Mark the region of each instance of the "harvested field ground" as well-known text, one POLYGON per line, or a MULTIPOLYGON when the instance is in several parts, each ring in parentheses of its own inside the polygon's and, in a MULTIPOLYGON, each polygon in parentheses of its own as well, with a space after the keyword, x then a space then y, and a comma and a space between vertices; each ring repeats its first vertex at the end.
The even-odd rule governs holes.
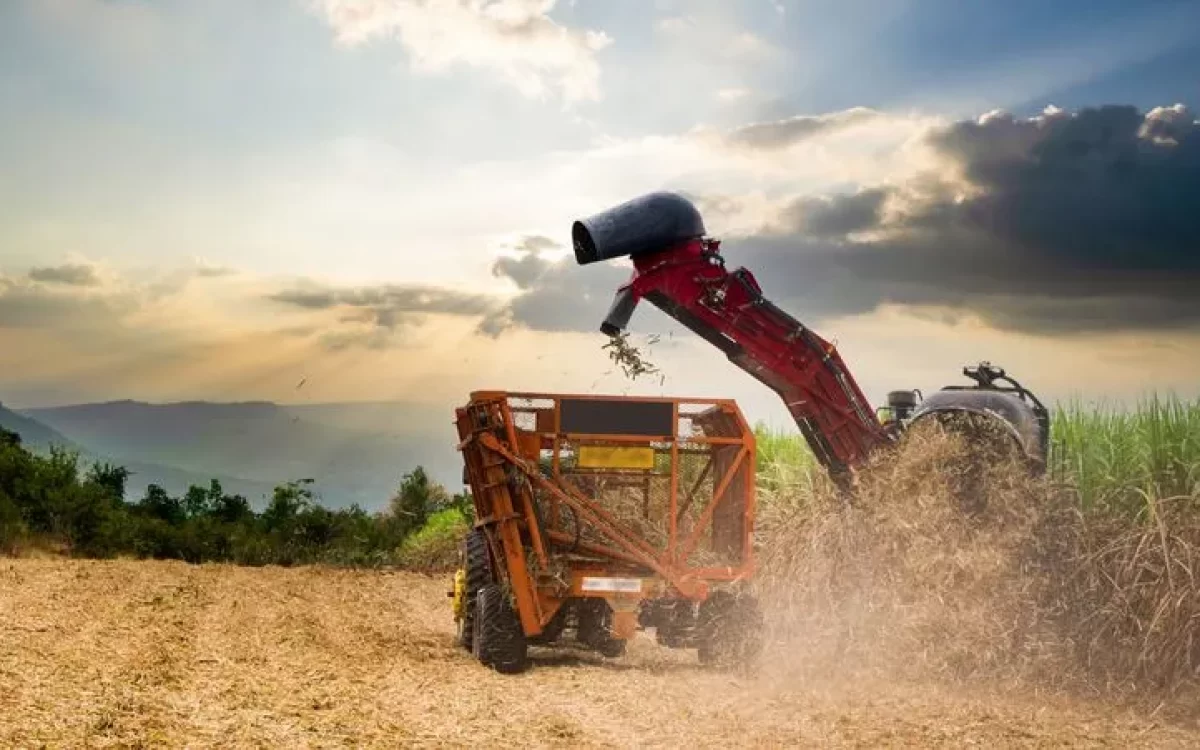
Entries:
POLYGON ((445 580, 409 574, 312 569, 261 569, 151 562, 0 559, 0 747, 190 746, 194 747, 483 746, 502 742, 527 747, 799 747, 1194 747, 1200 745, 1200 728, 1102 705, 1035 695, 968 694, 921 686, 811 684, 770 667, 754 679, 700 670, 692 651, 668 652, 641 633, 625 658, 611 662, 568 651, 538 652, 534 669, 512 678, 485 671, 454 645, 445 580))

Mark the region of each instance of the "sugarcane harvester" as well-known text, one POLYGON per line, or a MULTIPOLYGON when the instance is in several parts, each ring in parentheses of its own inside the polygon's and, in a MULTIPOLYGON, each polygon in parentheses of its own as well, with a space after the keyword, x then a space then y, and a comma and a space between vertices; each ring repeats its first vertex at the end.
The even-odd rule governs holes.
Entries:
POLYGON ((919 390, 898 390, 888 393, 886 408, 873 409, 833 345, 764 297, 755 276, 744 267, 728 271, 718 240, 707 237, 702 218, 692 203, 676 193, 662 192, 642 196, 573 224, 573 250, 579 266, 628 257, 634 266, 630 280, 619 288, 600 330, 612 337, 624 332, 639 301, 646 300, 723 352, 730 361, 779 394, 816 458, 837 482, 846 485, 853 470, 878 448, 894 444, 908 427, 930 418, 952 427, 997 436, 1019 452, 1032 472, 1044 471, 1048 450, 1049 412, 1035 395, 988 361, 964 367, 961 372, 974 384, 947 386, 923 399, 919 390))
MULTIPOLYGON (((653 628, 660 645, 697 649, 701 663, 750 666, 761 649, 761 611, 748 585, 754 573, 755 435, 733 400, 599 396, 476 391, 456 413, 456 424, 476 523, 464 540, 452 594, 460 644, 486 665, 502 672, 520 672, 528 666, 528 646, 569 642, 612 658, 624 652, 626 641, 640 629, 653 628)), ((879 449, 895 444, 914 424, 930 419, 1000 438, 1036 472, 1044 470, 1050 425, 1047 411, 1032 393, 987 361, 962 369, 973 384, 947 386, 925 398, 916 390, 892 391, 883 410, 873 410, 833 345, 766 299, 753 275, 743 267, 728 271, 717 240, 707 236, 700 214, 688 200, 674 193, 650 193, 572 224, 573 253, 579 266, 628 257, 634 267, 629 281, 620 287, 600 328, 607 336, 621 335, 640 300, 646 300, 722 351, 730 361, 779 394, 818 461, 844 490, 850 488, 852 473, 879 449)))

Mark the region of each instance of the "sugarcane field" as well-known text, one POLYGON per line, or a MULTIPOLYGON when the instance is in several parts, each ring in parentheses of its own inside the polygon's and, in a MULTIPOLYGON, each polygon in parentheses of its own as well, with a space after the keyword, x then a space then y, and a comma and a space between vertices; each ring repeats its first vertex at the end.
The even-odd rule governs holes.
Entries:
POLYGON ((9 0, 0 3, 0 545, 0 748, 1200 748, 1200 59, 1200 3, 718 0, 9 0))

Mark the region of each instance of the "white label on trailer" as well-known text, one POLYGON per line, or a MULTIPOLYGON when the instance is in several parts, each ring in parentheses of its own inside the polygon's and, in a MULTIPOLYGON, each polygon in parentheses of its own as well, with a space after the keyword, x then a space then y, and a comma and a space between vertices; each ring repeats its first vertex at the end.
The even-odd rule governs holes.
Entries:
POLYGON ((582 591, 600 592, 640 593, 642 589, 642 580, 638 578, 613 578, 583 577, 581 584, 582 591))

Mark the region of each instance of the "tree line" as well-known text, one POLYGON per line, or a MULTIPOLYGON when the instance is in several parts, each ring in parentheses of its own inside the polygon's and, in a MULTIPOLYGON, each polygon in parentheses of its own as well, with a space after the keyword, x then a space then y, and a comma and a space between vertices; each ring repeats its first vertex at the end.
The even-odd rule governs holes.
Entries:
POLYGON ((351 565, 386 565, 412 559, 431 566, 451 553, 473 510, 469 494, 452 494, 430 478, 422 466, 403 476, 385 511, 370 513, 356 505, 337 510, 322 506, 311 489, 312 479, 291 481, 276 487, 264 510, 256 512, 244 496, 226 493, 215 479, 208 487, 194 486, 177 498, 153 483, 135 503, 125 500, 128 469, 103 462, 82 468, 76 453, 54 448, 43 456, 26 449, 17 433, 0 428, 0 553, 12 554, 25 544, 53 545, 73 556, 107 558, 121 556, 252 565, 325 563, 351 565))

